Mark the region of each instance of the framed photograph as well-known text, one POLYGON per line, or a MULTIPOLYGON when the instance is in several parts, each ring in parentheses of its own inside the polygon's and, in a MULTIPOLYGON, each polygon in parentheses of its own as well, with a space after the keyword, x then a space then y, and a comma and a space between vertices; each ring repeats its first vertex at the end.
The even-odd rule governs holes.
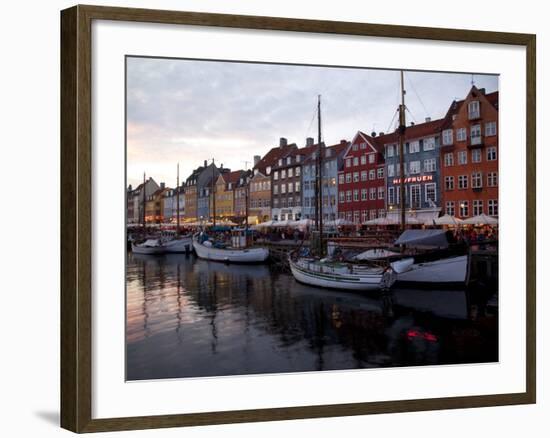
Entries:
POLYGON ((61 12, 61 426, 77 433, 536 403, 535 337, 535 188, 535 35, 404 26, 88 6, 76 6, 61 12))

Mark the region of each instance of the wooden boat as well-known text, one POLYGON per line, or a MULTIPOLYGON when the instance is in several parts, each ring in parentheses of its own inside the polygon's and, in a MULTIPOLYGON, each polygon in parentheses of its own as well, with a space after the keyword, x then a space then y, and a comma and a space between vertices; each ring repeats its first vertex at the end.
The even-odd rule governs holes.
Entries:
POLYGON ((174 253, 189 253, 192 249, 192 236, 184 236, 182 237, 176 237, 168 239, 160 237, 146 240, 146 241, 140 244, 132 243, 132 252, 139 254, 143 254, 156 255, 174 253))
POLYGON ((310 257, 299 257, 295 259, 289 256, 289 263, 291 271, 295 279, 300 282, 308 285, 326 288, 339 289, 355 291, 364 291, 386 289, 390 288, 396 280, 396 275, 391 266, 385 267, 372 264, 373 265, 354 263, 348 263, 310 257))
POLYGON ((266 261, 269 256, 269 252, 267 248, 253 247, 245 247, 239 246, 240 237, 234 230, 233 242, 233 246, 222 248, 217 247, 209 240, 201 241, 202 236, 196 235, 193 239, 193 247, 198 257, 208 260, 230 263, 261 263, 266 261))

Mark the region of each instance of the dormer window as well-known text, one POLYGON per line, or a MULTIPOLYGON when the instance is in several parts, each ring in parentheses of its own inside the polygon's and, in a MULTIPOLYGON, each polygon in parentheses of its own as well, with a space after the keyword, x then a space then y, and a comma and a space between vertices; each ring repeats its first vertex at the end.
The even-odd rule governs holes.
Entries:
POLYGON ((480 118, 480 102, 478 101, 470 101, 468 105, 468 118, 471 120, 480 118))
POLYGON ((283 160, 281 159, 278 160, 278 165, 281 166, 282 166, 283 162, 283 160))
POLYGON ((269 165, 266 169, 266 174, 269 175, 270 175, 271 171, 271 167, 269 165))
POLYGON ((291 164, 291 157, 289 157, 291 156, 287 157, 286 164, 291 164))
POLYGON ((301 155, 297 155, 296 158, 296 162, 299 162, 297 163, 301 162, 301 155))

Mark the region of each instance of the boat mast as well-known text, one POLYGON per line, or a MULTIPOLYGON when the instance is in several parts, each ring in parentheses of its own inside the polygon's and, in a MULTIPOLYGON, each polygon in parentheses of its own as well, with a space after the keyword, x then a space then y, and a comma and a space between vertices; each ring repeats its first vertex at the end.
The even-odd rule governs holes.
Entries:
POLYGON ((321 95, 318 95, 318 174, 317 172, 318 180, 318 194, 317 198, 318 208, 319 238, 320 248, 320 252, 321 258, 324 254, 323 247, 323 223, 322 198, 323 187, 322 174, 323 162, 322 151, 323 153, 321 130, 321 95))
POLYGON ((143 178, 143 213, 142 211, 143 230, 144 236, 146 232, 146 219, 145 221, 146 213, 146 174, 144 171, 143 178))
POLYGON ((249 203, 249 191, 248 170, 248 166, 249 162, 248 161, 244 161, 245 167, 245 171, 243 176, 244 180, 245 194, 245 234, 247 237, 247 233, 249 224, 248 222, 249 208, 248 201, 249 203))
POLYGON ((177 184, 176 188, 177 206, 176 204, 177 212, 177 219, 176 234, 179 235, 180 229, 180 202, 179 204, 180 196, 180 191, 179 170, 179 163, 177 163, 177 184))
POLYGON ((211 189, 212 203, 213 209, 212 207, 213 213, 212 211, 213 221, 213 225, 215 228, 216 224, 216 203, 215 205, 216 200, 214 191, 215 187, 215 180, 214 182, 215 174, 215 161, 213 157, 212 159, 212 178, 211 189))
POLYGON ((400 170, 400 210, 401 216, 400 220, 401 226, 401 230, 405 231, 406 224, 405 209, 405 187, 404 183, 405 179, 404 162, 404 140, 406 127, 405 112, 405 102, 404 98, 405 94, 404 85, 404 74, 402 69, 400 73, 401 85, 401 103, 399 106, 399 126, 398 130, 399 136, 400 170))

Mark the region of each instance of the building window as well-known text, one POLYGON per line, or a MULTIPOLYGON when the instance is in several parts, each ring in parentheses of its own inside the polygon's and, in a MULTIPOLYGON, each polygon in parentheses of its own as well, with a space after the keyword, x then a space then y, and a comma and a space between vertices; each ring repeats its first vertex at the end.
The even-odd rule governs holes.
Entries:
POLYGON ((490 187, 494 187, 498 186, 498 176, 497 172, 489 172, 487 176, 487 186, 490 187))
POLYGON ((456 138, 457 136, 457 141, 466 141, 467 137, 467 133, 466 128, 459 128, 458 130, 457 128, 456 138))
POLYGON ((346 202, 351 202, 352 198, 352 192, 353 191, 349 190, 347 191, 346 192, 346 202))
POLYGON ((369 199, 372 200, 376 200, 376 188, 370 188, 369 191, 369 199))
POLYGON ((435 158, 430 158, 432 159, 428 159, 424 160, 424 171, 427 172, 435 172, 436 170, 436 162, 435 158))
POLYGON ((389 164, 387 169, 387 173, 388 177, 394 177, 395 173, 394 172, 394 166, 393 164, 389 164))
POLYGON ((359 160, 358 157, 354 157, 353 160, 353 166, 357 166, 359 164, 359 160))
POLYGON ((488 200, 488 214, 491 216, 498 216, 498 200, 488 200))
POLYGON ((455 205, 454 201, 447 201, 446 204, 446 214, 453 216, 455 215, 455 205))
POLYGON ((469 215, 469 208, 468 201, 464 201, 459 201, 460 211, 460 216, 463 217, 468 217, 469 215))
POLYGON ((359 191, 360 190, 356 189, 354 190, 353 191, 353 200, 355 201, 359 201, 359 191))
POLYGON ((275 171, 273 174, 273 176, 274 180, 278 180, 279 173, 277 172, 279 171, 275 171))
POLYGON ((497 159, 497 148, 495 147, 490 147, 488 148, 487 149, 487 161, 496 161, 497 159))
POLYGON ((281 184, 281 194, 287 193, 286 192, 286 186, 285 184, 281 184))
POLYGON ((418 153, 420 150, 420 146, 419 141, 413 141, 409 143, 409 153, 418 153))
POLYGON ((420 161, 411 161, 409 164, 409 168, 410 174, 419 174, 420 172, 420 161))
POLYGON ((395 194, 394 188, 395 187, 388 187, 388 203, 389 205, 393 205, 395 203, 394 192, 395 194))
POLYGON ((425 201, 427 202, 431 201, 436 202, 436 183, 429 183, 425 185, 425 201))
POLYGON ((358 150, 358 146, 357 144, 353 144, 352 149, 353 151, 357 151, 358 150))
POLYGON ((384 177, 384 169, 383 167, 379 167, 377 170, 377 178, 379 179, 383 179, 384 177))
POLYGON ((339 174, 338 178, 338 182, 339 184, 343 184, 344 182, 344 174, 339 174))
POLYGON ((339 202, 342 203, 345 201, 345 192, 341 191, 339 193, 339 202))
POLYGON ((483 201, 481 200, 474 200, 473 203, 473 215, 475 216, 483 214, 483 201))
POLYGON ((375 163, 375 155, 377 155, 373 153, 368 155, 368 162, 372 164, 375 163))
POLYGON ((387 157, 393 157, 394 155, 394 149, 395 149, 394 145, 388 145, 387 148, 387 157))
POLYGON ((366 201, 367 199, 367 190, 368 189, 365 188, 361 189, 361 199, 362 201, 366 201))
POLYGON ((353 182, 359 182, 359 172, 354 172, 353 175, 353 182))
POLYGON ((368 219, 368 210, 362 210, 361 213, 361 222, 363 223, 367 221, 368 219))
POLYGON ((273 188, 273 194, 277 195, 279 191, 279 187, 278 185, 274 185, 273 188))
POLYGON ((434 137, 430 137, 423 140, 423 150, 426 151, 430 151, 435 149, 435 139, 434 137))
POLYGON ((376 173, 374 169, 370 169, 372 170, 369 170, 369 180, 374 180, 376 176, 376 173))
POLYGON ((367 171, 361 171, 361 181, 367 181, 367 171))
POLYGON ((461 165, 466 165, 468 160, 467 159, 467 151, 459 151, 458 154, 458 164, 461 165))
POLYGON ((480 117, 480 102, 478 101, 470 101, 468 105, 468 117, 470 120, 477 119, 480 117))
POLYGON ((482 154, 480 149, 474 149, 471 154, 472 156, 472 162, 475 163, 480 163, 482 160, 482 154))
POLYGON ((379 186, 381 187, 378 187, 378 199, 380 200, 384 200, 385 198, 385 188, 383 186, 379 186))
POLYGON ((293 198, 291 197, 289 197, 288 200, 288 207, 292 207, 294 206, 293 202, 293 198))
POLYGON ((453 143, 453 130, 451 129, 445 129, 447 130, 443 130, 442 134, 443 140, 443 145, 452 145, 453 143))
POLYGON ((281 179, 285 179, 286 177, 286 170, 282 170, 281 173, 281 179))
POLYGON ((411 195, 411 206, 412 208, 416 208, 420 207, 420 192, 421 190, 420 185, 411 185, 410 191, 411 195))
POLYGON ((462 175, 458 176, 458 188, 461 189, 467 189, 468 187, 468 176, 466 175, 462 175))
POLYGON ((361 165, 365 165, 367 161, 366 155, 362 155, 361 158, 361 165))
POLYGON ((366 149, 367 146, 365 142, 362 142, 360 145, 360 149, 366 149))
POLYGON ((291 156, 288 156, 286 161, 287 165, 291 164, 291 156))
POLYGON ((294 169, 290 168, 288 170, 288 177, 291 178, 293 177, 293 170, 294 169))
POLYGON ((354 211, 353 214, 353 219, 354 223, 359 223, 360 217, 360 211, 354 211))
POLYGON ((444 165, 445 167, 449 167, 454 165, 454 155, 451 151, 451 153, 445 153, 444 158, 444 165))
POLYGON ((300 167, 296 167, 295 170, 295 176, 300 176, 301 172, 300 167))
POLYGON ((482 173, 480 172, 474 172, 476 173, 472 173, 472 188, 481 188, 483 187, 482 180, 482 173))
POLYGON ((446 176, 445 179, 445 189, 448 190, 454 190, 454 177, 452 176, 446 176))
POLYGON ((370 220, 376 219, 376 210, 369 210, 369 216, 370 220))
POLYGON ((288 193, 292 193, 293 191, 293 183, 288 183, 288 193))
POLYGON ((346 166, 347 168, 351 167, 351 158, 347 158, 346 161, 346 166))
POLYGON ((481 125, 479 124, 475 124, 477 125, 472 125, 470 128, 470 141, 472 145, 479 145, 482 143, 481 132, 481 125))
POLYGON ((497 132, 496 122, 492 121, 494 122, 489 122, 485 124, 485 136, 494 136, 498 133, 497 132))
POLYGON ((296 182, 295 183, 295 192, 300 192, 300 182, 298 181, 296 182))
POLYGON ((273 206, 276 207, 278 207, 279 203, 279 199, 278 198, 274 198, 273 202, 273 206))
POLYGON ((351 183, 352 174, 351 173, 348 173, 345 175, 346 183, 351 183))

